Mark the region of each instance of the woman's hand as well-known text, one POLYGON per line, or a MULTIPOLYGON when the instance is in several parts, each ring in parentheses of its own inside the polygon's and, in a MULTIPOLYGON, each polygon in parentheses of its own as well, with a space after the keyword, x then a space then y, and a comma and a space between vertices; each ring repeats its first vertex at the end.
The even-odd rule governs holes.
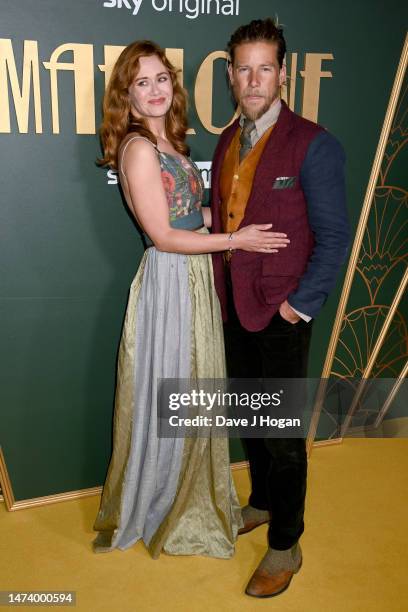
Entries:
POLYGON ((285 233, 266 231, 271 229, 272 224, 251 224, 233 233, 230 241, 231 249, 240 249, 252 252, 275 253, 281 248, 285 248, 290 242, 285 233))

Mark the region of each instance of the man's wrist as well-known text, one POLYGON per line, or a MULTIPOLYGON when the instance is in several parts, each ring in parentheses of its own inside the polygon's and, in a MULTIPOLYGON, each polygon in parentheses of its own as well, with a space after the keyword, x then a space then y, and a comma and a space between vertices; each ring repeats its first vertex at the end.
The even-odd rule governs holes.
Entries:
POLYGON ((295 308, 291 305, 288 303, 289 305, 296 314, 302 319, 307 322, 309 322, 313 319, 312 318, 311 316, 304 313, 303 313, 295 308))

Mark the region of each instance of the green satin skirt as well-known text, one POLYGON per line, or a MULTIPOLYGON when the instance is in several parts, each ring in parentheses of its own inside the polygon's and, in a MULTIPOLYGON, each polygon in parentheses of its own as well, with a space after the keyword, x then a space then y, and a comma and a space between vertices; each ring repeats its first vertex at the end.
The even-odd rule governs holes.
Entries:
POLYGON ((230 470, 228 439, 217 437, 161 439, 157 434, 157 382, 159 378, 225 378, 225 360, 220 307, 214 286, 211 257, 207 255, 185 255, 159 252, 152 246, 145 253, 131 288, 119 353, 115 407, 113 452, 94 529, 99 532, 93 544, 95 553, 128 548, 142 538, 153 557, 157 558, 161 551, 181 555, 203 555, 224 558, 232 557, 238 529, 241 525, 240 509, 230 470))

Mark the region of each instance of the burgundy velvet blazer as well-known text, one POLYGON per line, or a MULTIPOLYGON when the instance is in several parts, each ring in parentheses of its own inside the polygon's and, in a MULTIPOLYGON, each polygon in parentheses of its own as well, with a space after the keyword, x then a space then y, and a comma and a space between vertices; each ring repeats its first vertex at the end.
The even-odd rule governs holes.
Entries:
MULTIPOLYGON (((307 205, 300 181, 300 171, 310 143, 323 128, 293 113, 282 100, 281 111, 258 164, 241 227, 254 223, 273 223, 272 231, 285 232, 291 240, 290 245, 276 253, 255 253, 239 250, 233 253, 231 261, 231 274, 235 307, 242 326, 250 331, 257 331, 266 327, 281 304, 297 286, 301 277, 304 273, 314 245, 314 239, 308 220, 307 205), (281 177, 291 177, 290 187, 285 188, 281 177)), ((220 173, 224 157, 239 124, 237 120, 223 131, 217 146, 212 165, 212 232, 217 233, 223 232, 220 211, 220 173)), ((215 286, 221 305, 223 320, 227 320, 225 273, 222 253, 214 253, 213 259, 215 286)))

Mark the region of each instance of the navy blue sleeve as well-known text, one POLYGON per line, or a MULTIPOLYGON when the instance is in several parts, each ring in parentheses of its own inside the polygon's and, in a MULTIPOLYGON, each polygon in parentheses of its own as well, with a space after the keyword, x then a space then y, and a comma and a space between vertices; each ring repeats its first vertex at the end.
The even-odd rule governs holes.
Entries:
POLYGON ((307 204, 309 223, 315 239, 315 244, 305 272, 301 278, 297 289, 288 296, 288 303, 297 310, 314 318, 319 312, 336 282, 336 278, 340 268, 346 259, 349 247, 350 233, 346 205, 344 172, 345 158, 343 149, 339 142, 328 132, 324 131, 318 134, 310 144, 300 172, 301 184, 307 204))

